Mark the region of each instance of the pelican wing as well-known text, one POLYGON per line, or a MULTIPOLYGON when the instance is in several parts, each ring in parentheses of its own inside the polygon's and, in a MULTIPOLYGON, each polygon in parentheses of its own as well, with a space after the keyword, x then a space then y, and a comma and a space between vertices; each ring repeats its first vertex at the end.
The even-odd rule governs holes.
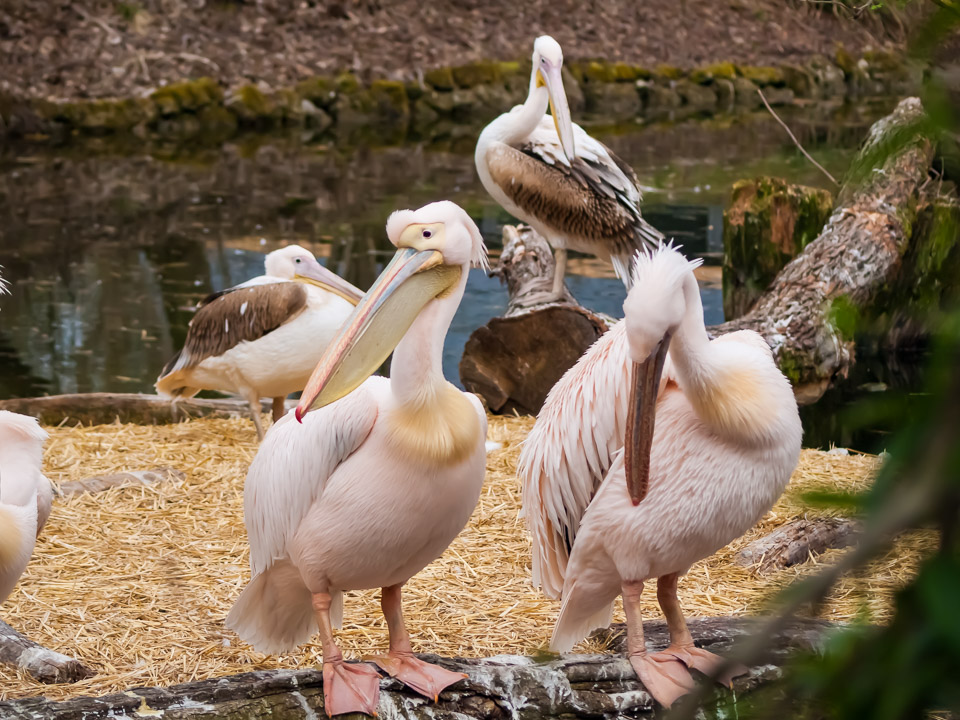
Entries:
POLYGON ((206 358, 218 356, 242 342, 257 340, 293 319, 307 306, 307 291, 301 282, 287 282, 265 281, 243 285, 209 296, 200 305, 190 324, 184 347, 165 365, 160 376, 161 380, 179 370, 196 366, 206 358))
POLYGON ((519 149, 498 143, 487 155, 488 169, 492 179, 517 207, 544 222, 575 242, 573 247, 613 258, 619 275, 626 275, 633 252, 640 248, 657 246, 664 236, 641 217, 639 206, 641 194, 634 171, 602 144, 574 125, 577 156, 571 164, 564 154, 551 119, 547 116, 519 149))
POLYGON ((598 339, 551 390, 520 455, 518 471, 522 481, 523 512, 533 539, 533 582, 551 597, 560 598, 567 563, 582 517, 612 463, 614 454, 623 444, 628 409, 630 366, 624 322, 620 322, 598 339))
POLYGON ((293 413, 288 413, 270 428, 248 471, 244 492, 244 515, 251 549, 250 560, 252 575, 256 576, 287 555, 287 546, 309 509, 321 496, 327 481, 340 464, 361 446, 374 426, 378 412, 378 406, 368 383, 336 402, 310 412, 298 423, 293 413))

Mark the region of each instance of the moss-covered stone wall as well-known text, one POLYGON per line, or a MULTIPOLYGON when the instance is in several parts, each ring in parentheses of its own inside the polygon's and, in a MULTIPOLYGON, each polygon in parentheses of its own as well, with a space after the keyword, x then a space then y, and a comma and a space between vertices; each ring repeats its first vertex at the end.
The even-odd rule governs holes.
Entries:
MULTIPOLYGON (((366 84, 350 73, 309 78, 291 87, 271 88, 259 83, 225 88, 211 78, 188 80, 158 88, 146 97, 55 102, 0 91, 0 135, 62 138, 71 134, 101 134, 124 133, 222 137, 242 128, 266 128, 285 125, 349 130, 361 127, 430 136, 433 129, 453 122, 482 121, 493 117, 525 99, 529 84, 530 60, 515 62, 482 62, 430 70, 419 81, 406 83, 378 78, 366 84)), ((856 60, 840 49, 835 58, 815 57, 805 65, 758 67, 723 62, 689 70, 664 65, 652 69, 595 60, 568 62, 564 69, 565 87, 573 113, 592 112, 613 121, 727 111, 760 106, 759 88, 771 105, 783 105, 805 100, 904 94, 917 87, 921 71, 896 56, 873 54, 856 60)))

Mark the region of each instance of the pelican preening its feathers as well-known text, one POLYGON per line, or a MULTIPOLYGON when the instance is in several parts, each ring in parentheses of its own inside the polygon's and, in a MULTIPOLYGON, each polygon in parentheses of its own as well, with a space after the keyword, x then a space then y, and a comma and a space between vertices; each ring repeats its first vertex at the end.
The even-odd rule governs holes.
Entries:
POLYGON ((437 202, 415 210, 391 214, 386 231, 398 251, 322 355, 293 415, 288 413, 271 428, 249 470, 245 490, 245 518, 251 546, 251 580, 227 618, 227 624, 258 649, 268 652, 286 651, 309 639, 319 627, 322 646, 326 714, 376 711, 380 675, 368 664, 345 664, 332 634, 342 619, 342 593, 346 590, 379 587, 390 636, 390 652, 374 659, 383 670, 430 698, 463 677, 414 658, 402 616, 400 597, 402 584, 441 554, 466 523, 478 499, 485 471, 486 415, 478 399, 453 387, 441 374, 444 337, 462 298, 470 265, 485 263, 485 249, 478 229, 466 213, 452 202, 437 202), (392 351, 391 378, 369 377, 392 351))
POLYGON ((609 625, 614 598, 622 594, 628 623, 628 655, 642 682, 666 706, 693 686, 686 667, 712 674, 719 666, 718 658, 693 646, 676 595, 677 579, 695 562, 715 552, 750 528, 782 493, 800 456, 801 424, 790 384, 778 369, 764 340, 750 330, 708 340, 693 265, 669 246, 638 257, 634 285, 624 304, 625 320, 595 345, 553 389, 523 449, 519 469, 523 482, 523 511, 533 535, 534 581, 563 602, 551 643, 554 650, 568 650, 592 629, 609 625), (643 643, 639 596, 645 580, 658 579, 658 598, 671 632, 671 647, 649 656, 643 643))
POLYGON ((630 280, 629 263, 638 249, 651 249, 663 241, 663 235, 643 219, 640 212, 641 193, 633 170, 603 145, 572 122, 561 77, 562 52, 558 43, 547 35, 535 39, 529 94, 525 103, 496 118, 481 132, 474 157, 479 176, 487 192, 508 212, 534 228, 555 248, 557 267, 550 299, 562 297, 567 249, 590 253, 612 262, 617 273, 629 288, 630 280), (544 115, 549 104, 552 117, 544 115))
POLYGON ((202 301, 190 325, 184 346, 166 365, 156 383, 157 392, 176 398, 193 396, 203 388, 239 394, 248 401, 259 438, 264 438, 260 418, 260 397, 274 397, 274 421, 283 414, 283 400, 289 394, 303 389, 325 346, 362 296, 359 290, 324 267, 304 248, 294 245, 269 253, 265 260, 265 274, 234 287, 212 294, 202 301))
POLYGON ((50 513, 52 501, 52 489, 50 483, 42 473, 42 453, 43 445, 48 436, 35 418, 0 410, 0 604, 9 596, 29 562, 36 541, 50 513))

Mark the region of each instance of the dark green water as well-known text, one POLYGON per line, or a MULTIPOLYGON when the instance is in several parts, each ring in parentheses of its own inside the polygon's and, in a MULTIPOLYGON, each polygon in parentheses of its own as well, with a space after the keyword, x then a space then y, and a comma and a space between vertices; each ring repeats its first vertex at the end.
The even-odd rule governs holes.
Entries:
MULTIPOLYGON (((148 141, 92 140, 57 148, 24 145, 0 148, 0 260, 13 294, 0 300, 0 397, 95 391, 149 391, 163 363, 182 343, 194 304, 206 294, 262 273, 263 253, 295 241, 323 256, 330 267, 362 288, 368 287, 392 252, 383 230, 390 211, 446 198, 463 205, 480 226, 491 248, 498 249, 501 224, 511 219, 483 192, 473 166, 473 148, 479 128, 465 127, 438 141, 383 147, 290 134, 242 136, 215 149, 148 141)), ((734 180, 759 174, 776 174, 795 182, 826 186, 827 181, 799 153, 772 118, 759 114, 609 128, 583 123, 634 167, 645 188, 644 213, 657 227, 683 244, 686 253, 717 265, 722 251, 722 213, 734 180)), ((843 173, 870 122, 893 105, 885 101, 871 106, 793 109, 784 115, 807 149, 836 176, 843 173)), ((882 433, 852 430, 838 413, 867 386, 909 384, 915 372, 880 361, 863 365, 866 376, 833 392, 804 414, 808 445, 846 444, 875 450, 882 433)), ((457 364, 468 334, 504 309, 507 294, 497 281, 475 270, 447 341, 444 372, 456 382, 457 364)), ((584 305, 615 316, 622 316, 623 286, 613 277, 568 276, 571 289, 584 305)), ((707 324, 723 321, 719 284, 709 282, 702 289, 707 324)))

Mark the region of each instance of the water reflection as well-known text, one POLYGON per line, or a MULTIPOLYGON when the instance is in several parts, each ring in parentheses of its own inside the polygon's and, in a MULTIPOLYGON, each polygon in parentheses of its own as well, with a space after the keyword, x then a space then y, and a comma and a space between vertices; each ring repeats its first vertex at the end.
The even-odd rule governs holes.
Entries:
MULTIPOLYGON (((294 241, 319 254, 331 268, 361 288, 368 287, 392 252, 383 230, 388 212, 446 197, 463 205, 478 223, 494 252, 499 245, 500 226, 510 218, 486 196, 476 177, 471 156, 476 132, 461 129, 459 136, 432 142, 389 147, 332 145, 296 135, 248 135, 214 149, 145 143, 138 146, 97 139, 63 148, 4 147, 0 152, 0 262, 12 284, 13 296, 0 299, 0 397, 86 391, 150 391, 161 365, 183 341, 194 304, 204 295, 261 273, 264 253, 294 241)), ((762 114, 700 121, 591 129, 635 168, 645 187, 645 214, 654 225, 683 244, 686 252, 718 264, 722 248, 722 213, 732 180, 761 173, 779 174, 794 181, 822 185, 824 180, 796 151, 773 120, 762 114)), ((869 122, 887 109, 880 107, 795 109, 788 119, 808 149, 833 173, 842 173, 869 122)), ((465 298, 451 328, 444 359, 445 375, 455 381, 457 363, 469 333, 505 308, 506 296, 498 281, 474 270, 470 275, 465 298)), ((607 268, 588 261, 571 263, 570 288, 589 307, 619 317, 625 290, 607 268)), ((713 284, 702 288, 708 324, 722 321, 720 290, 713 284)))

